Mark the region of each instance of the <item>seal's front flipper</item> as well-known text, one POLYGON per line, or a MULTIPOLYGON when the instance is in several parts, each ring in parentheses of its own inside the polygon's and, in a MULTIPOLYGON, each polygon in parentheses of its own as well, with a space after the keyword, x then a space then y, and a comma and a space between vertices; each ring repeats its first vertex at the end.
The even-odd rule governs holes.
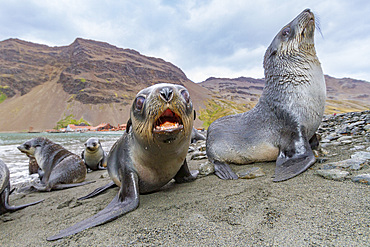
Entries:
MULTIPOLYGON (((4 206, 6 210, 6 211, 10 211, 13 212, 27 207, 30 206, 37 204, 43 201, 44 201, 44 199, 34 202, 22 205, 16 206, 11 206, 8 204, 8 200, 10 193, 8 189, 5 189, 4 192, 5 193, 4 200, 4 206)), ((0 211, 1 213, 1 209, 0 211)))
POLYGON ((196 170, 191 171, 189 170, 186 159, 185 159, 183 164, 180 169, 177 173, 174 178, 176 182, 177 183, 181 183, 194 181, 199 173, 199 171, 194 171, 196 170))
POLYGON ((83 200, 91 198, 103 192, 108 189, 116 186, 116 184, 112 181, 106 185, 103 186, 96 189, 87 195, 77 199, 78 200, 83 200))
POLYGON ((315 157, 313 153, 309 143, 306 138, 303 137, 302 133, 293 133, 297 138, 285 138, 289 142, 282 143, 280 149, 278 157, 276 161, 275 177, 274 177, 273 181, 276 182, 287 180, 298 175, 308 169, 311 165, 315 163, 315 157))
POLYGON ((233 172, 228 164, 220 162, 216 160, 212 162, 214 163, 214 165, 215 173, 218 177, 225 180, 229 180, 238 179, 238 176, 233 172))
POLYGON ((108 205, 108 206, 99 212, 95 215, 76 224, 68 228, 63 230, 58 234, 47 238, 48 241, 52 241, 71 235, 75 234, 89 228, 100 225, 113 220, 137 208, 139 204, 138 178, 136 173, 130 172, 127 176, 124 183, 122 183, 119 193, 115 197, 108 205))

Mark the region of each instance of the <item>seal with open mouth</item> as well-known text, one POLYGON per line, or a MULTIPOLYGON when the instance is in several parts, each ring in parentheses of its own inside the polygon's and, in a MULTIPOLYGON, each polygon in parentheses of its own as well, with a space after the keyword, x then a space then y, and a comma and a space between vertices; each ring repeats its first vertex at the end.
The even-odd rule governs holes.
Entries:
POLYGON ((208 157, 214 164, 216 175, 223 179, 238 179, 237 175, 232 171, 228 164, 245 164, 256 162, 276 160, 275 182, 289 179, 303 172, 316 161, 310 145, 317 143, 315 133, 321 122, 324 111, 326 95, 326 87, 321 65, 316 55, 314 44, 315 18, 313 13, 307 8, 277 34, 265 53, 264 60, 265 77, 266 83, 259 101, 253 109, 245 113, 223 117, 213 122, 208 130, 206 149, 208 157))
POLYGON ((44 200, 37 201, 32 203, 16 206, 10 206, 9 203, 9 196, 11 192, 10 189, 9 170, 5 163, 0 159, 0 214, 2 214, 8 212, 13 212, 24 208, 30 206, 37 204, 43 201, 44 200))
POLYGON ((189 171, 186 161, 195 115, 189 93, 185 87, 172 84, 157 84, 142 90, 138 93, 131 107, 130 116, 125 133, 112 147, 107 158, 107 167, 109 175, 113 182, 96 190, 85 198, 94 196, 113 185, 117 185, 120 189, 115 198, 101 211, 95 215, 72 226, 47 239, 55 240, 113 220, 137 208, 139 204, 139 194, 156 191, 173 179, 177 182, 193 181, 197 175, 189 171))

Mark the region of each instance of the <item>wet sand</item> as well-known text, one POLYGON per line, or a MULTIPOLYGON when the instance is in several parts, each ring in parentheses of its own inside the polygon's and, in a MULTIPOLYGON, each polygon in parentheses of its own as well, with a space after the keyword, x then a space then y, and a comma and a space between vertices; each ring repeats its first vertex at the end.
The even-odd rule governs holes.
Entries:
MULTIPOLYGON (((59 191, 44 193, 15 194, 10 197, 10 205, 18 205, 45 198, 43 203, 12 213, 7 213, 0 216, 0 246, 182 246, 370 246, 370 185, 354 183, 350 180, 340 181, 327 180, 314 174, 318 164, 299 176, 284 182, 273 183, 271 178, 274 174, 275 162, 252 164, 265 170, 266 176, 253 179, 242 179, 230 181, 219 180, 215 175, 200 178, 193 182, 184 184, 176 184, 171 182, 158 192, 140 196, 140 205, 138 209, 108 223, 53 242, 47 242, 46 238, 73 224, 89 217, 101 210, 111 201, 118 191, 118 188, 114 188, 99 196, 80 202, 76 199, 111 181, 109 177, 101 178, 106 171, 88 173, 87 180, 96 180, 96 182, 85 186, 59 191)), ((340 155, 330 158, 334 161, 349 158, 350 153, 338 152, 340 155)), ((235 171, 244 170, 252 166, 231 166, 235 171)), ((201 161, 190 161, 190 166, 195 168, 201 161)), ((370 170, 368 166, 363 169, 370 170)))

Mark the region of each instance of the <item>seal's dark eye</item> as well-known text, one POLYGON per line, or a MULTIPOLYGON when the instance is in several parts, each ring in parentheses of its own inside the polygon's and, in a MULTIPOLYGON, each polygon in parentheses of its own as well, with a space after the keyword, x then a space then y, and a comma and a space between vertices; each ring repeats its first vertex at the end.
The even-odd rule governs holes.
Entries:
POLYGON ((290 27, 285 28, 282 32, 283 37, 284 36, 288 36, 290 32, 290 27))
POLYGON ((28 144, 24 144, 24 148, 27 150, 29 150, 30 149, 30 145, 28 144))
POLYGON ((188 91, 187 90, 183 90, 182 92, 181 90, 181 94, 186 102, 187 103, 191 102, 190 101, 190 96, 188 91))
POLYGON ((135 108, 140 111, 141 110, 142 110, 145 100, 146 99, 142 96, 138 96, 135 101, 135 108))

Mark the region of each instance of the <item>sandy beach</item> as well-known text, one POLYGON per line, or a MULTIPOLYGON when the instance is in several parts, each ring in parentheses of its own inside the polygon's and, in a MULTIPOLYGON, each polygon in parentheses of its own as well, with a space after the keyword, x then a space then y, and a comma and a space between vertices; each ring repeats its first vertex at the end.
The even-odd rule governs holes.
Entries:
MULTIPOLYGON (((231 166, 236 171, 244 170, 254 166, 262 168, 267 175, 253 179, 243 179, 228 181, 221 180, 214 175, 202 177, 191 183, 177 184, 171 182, 158 192, 140 196, 140 205, 138 209, 123 216, 114 221, 53 242, 48 242, 46 238, 73 224, 89 217, 101 210, 110 202, 118 191, 116 187, 94 198, 79 202, 77 198, 110 181, 106 171, 88 172, 87 181, 96 180, 92 184, 66 190, 43 193, 36 192, 10 195, 11 205, 17 205, 45 198, 43 203, 12 213, 7 213, 0 216, 0 246, 183 246, 370 246, 370 185, 352 182, 349 178, 343 181, 334 181, 315 175, 315 170, 322 164, 317 163, 306 172, 285 182, 273 183, 271 178, 274 174, 275 162, 267 162, 241 166, 231 166)), ((327 150, 336 155, 325 157, 330 161, 347 159, 352 152, 347 144, 346 148, 335 146, 327 150)), ((203 161, 191 160, 188 154, 189 166, 195 170, 203 161)), ((370 168, 367 164, 360 173, 369 173, 370 168)))

